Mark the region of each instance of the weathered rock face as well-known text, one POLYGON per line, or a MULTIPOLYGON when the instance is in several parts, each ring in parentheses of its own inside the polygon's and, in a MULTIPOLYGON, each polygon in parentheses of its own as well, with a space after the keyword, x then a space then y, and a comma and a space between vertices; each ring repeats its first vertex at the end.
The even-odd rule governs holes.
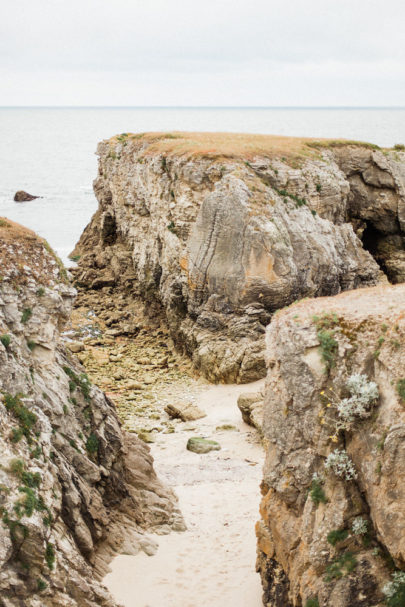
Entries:
POLYGON ((403 569, 405 565, 405 490, 403 482, 405 467, 405 284, 394 287, 382 286, 299 303, 275 315, 267 331, 267 362, 268 370, 264 410, 264 430, 266 458, 262 488, 261 521, 257 524, 258 546, 258 566, 264 585, 264 604, 273 607, 304 606, 309 599, 317 599, 320 607, 371 607, 384 604, 382 585, 391 578, 389 566, 403 569))
POLYGON ((384 152, 357 146, 329 147, 309 141, 261 136, 221 135, 182 134, 168 135, 123 135, 98 145, 99 175, 93 184, 100 206, 73 253, 81 255, 77 280, 91 289, 123 287, 130 297, 142 297, 150 314, 163 310, 175 340, 191 355, 196 366, 211 380, 246 382, 264 376, 263 342, 264 330, 274 311, 302 297, 335 294, 347 289, 376 284, 380 269, 352 228, 349 219, 393 281, 403 280, 403 265, 405 155, 398 152, 384 152), (373 230, 379 233, 374 243, 373 230))
POLYGON ((2 456, 0 470, 0 605, 7 607, 23 606, 34 607, 115 606, 114 601, 100 582, 112 554, 119 550, 132 554, 149 544, 144 530, 166 524, 179 529, 183 525, 171 492, 162 486, 155 475, 148 447, 137 438, 122 432, 113 404, 99 389, 91 385, 77 361, 61 343, 60 332, 69 316, 75 294, 57 260, 35 234, 3 218, 0 224, 0 448, 2 456))

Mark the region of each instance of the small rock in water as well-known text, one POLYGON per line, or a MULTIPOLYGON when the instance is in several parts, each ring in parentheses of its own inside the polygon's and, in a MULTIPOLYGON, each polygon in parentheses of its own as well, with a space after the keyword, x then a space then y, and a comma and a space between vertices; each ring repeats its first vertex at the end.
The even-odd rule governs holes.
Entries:
POLYGON ((201 409, 189 401, 188 403, 177 403, 176 405, 168 404, 165 408, 166 413, 173 418, 178 418, 184 421, 193 421, 205 417, 206 415, 201 409))
POLYGON ((187 445, 187 450, 191 451, 196 453, 203 454, 207 453, 213 450, 220 450, 221 448, 220 444, 216 441, 205 439, 201 437, 193 437, 188 440, 187 445))
POLYGON ((22 191, 17 191, 14 196, 14 201, 19 202, 30 201, 39 198, 39 196, 32 195, 26 192, 21 190, 22 191))

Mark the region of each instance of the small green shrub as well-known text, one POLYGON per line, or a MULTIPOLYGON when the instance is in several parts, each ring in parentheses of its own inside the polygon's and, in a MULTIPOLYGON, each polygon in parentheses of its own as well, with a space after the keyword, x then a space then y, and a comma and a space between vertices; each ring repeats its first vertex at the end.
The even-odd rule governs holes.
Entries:
POLYGON ((55 552, 53 544, 48 542, 46 546, 45 557, 45 559, 49 569, 53 571, 55 560, 55 552))
POLYGON ((45 289, 42 287, 41 287, 36 291, 36 295, 39 297, 40 297, 44 296, 45 292, 45 289))
POLYGON ((39 578, 37 580, 37 589, 39 593, 47 588, 47 584, 43 579, 39 578))
POLYGON ((24 436, 25 436, 29 445, 32 441, 31 432, 37 420, 37 416, 24 405, 21 401, 22 394, 18 394, 14 396, 5 393, 4 398, 6 409, 12 413, 19 423, 19 428, 12 430, 13 435, 12 442, 18 442, 24 436))
POLYGON ((7 334, 4 334, 0 336, 0 341, 6 349, 7 348, 8 348, 11 342, 11 336, 7 334))
POLYGON ((347 529, 341 529, 339 530, 332 530, 327 536, 327 541, 333 546, 334 546, 339 542, 343 541, 344 540, 348 537, 348 533, 349 533, 347 529))
MULTIPOLYGON (((83 373, 78 376, 69 366, 64 366, 63 369, 66 374, 70 379, 69 384, 69 388, 70 392, 74 392, 76 389, 76 387, 80 389, 86 401, 90 401, 90 397, 91 383, 87 375, 83 373)), ((75 399, 71 399, 72 403, 75 399)))
POLYGON ((346 575, 350 573, 355 569, 357 565, 357 561, 352 552, 348 551, 330 563, 326 569, 326 574, 325 579, 328 583, 334 579, 339 579, 346 575))
POLYGON ((98 452, 99 445, 99 441, 97 437, 93 432, 88 438, 86 442, 86 449, 88 453, 92 455, 98 452))
POLYGON ((401 401, 405 403, 405 378, 401 378, 403 379, 399 379, 396 385, 397 392, 401 400, 401 401))
POLYGON ((22 323, 25 324, 27 323, 30 318, 31 318, 33 313, 31 308, 25 308, 22 313, 21 320, 22 323))
POLYGON ((306 607, 319 607, 319 602, 317 598, 315 597, 316 598, 311 598, 306 601, 305 606, 306 607))
POLYGON ((73 255, 69 257, 70 260, 76 263, 77 262, 80 260, 81 256, 82 255, 73 255))
POLYGON ((317 182, 316 187, 317 192, 321 192, 322 188, 322 186, 319 182, 318 184, 317 182))
POLYGON ((335 361, 338 350, 338 342, 335 340, 333 331, 322 329, 317 332, 317 336, 319 340, 320 344, 321 357, 325 365, 326 370, 328 371, 335 366, 335 361))
POLYGON ((392 574, 392 581, 387 583, 382 589, 385 596, 385 602, 388 607, 404 607, 405 603, 405 572, 401 571, 398 571, 392 574))
POLYGON ((172 221, 167 225, 167 229, 173 233, 176 234, 176 230, 175 225, 173 221, 172 221))
POLYGON ((405 145, 403 144, 395 144, 393 147, 394 150, 399 151, 405 151, 405 145))
POLYGON ((310 489, 309 494, 313 503, 317 506, 321 503, 327 503, 327 498, 321 485, 320 479, 315 474, 312 480, 310 489))
POLYGON ((30 351, 33 351, 37 345, 36 342, 32 341, 33 340, 28 340, 27 343, 27 345, 30 351))

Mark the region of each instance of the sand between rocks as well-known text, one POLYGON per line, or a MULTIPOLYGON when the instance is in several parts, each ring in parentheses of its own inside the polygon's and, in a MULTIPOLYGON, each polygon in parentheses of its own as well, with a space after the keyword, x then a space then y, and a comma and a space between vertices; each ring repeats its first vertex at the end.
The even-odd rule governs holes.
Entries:
POLYGON ((259 486, 264 455, 257 432, 243 422, 236 403, 239 394, 246 391, 257 391, 264 385, 263 380, 246 385, 209 385, 196 391, 194 402, 208 414, 199 421, 178 424, 174 434, 158 434, 152 448, 157 474, 175 490, 179 498, 179 504, 188 528, 186 532, 152 537, 157 539, 159 547, 154 557, 141 553, 135 556, 120 555, 111 562, 111 572, 103 579, 115 599, 125 607, 250 607, 262 607, 260 577, 255 571, 256 549, 254 526, 259 517, 258 509, 260 500, 259 486), (214 439, 221 444, 222 450, 199 455, 186 450, 187 439, 192 436, 201 436, 214 439), (221 430, 216 428, 226 423, 235 426, 236 430, 221 430))

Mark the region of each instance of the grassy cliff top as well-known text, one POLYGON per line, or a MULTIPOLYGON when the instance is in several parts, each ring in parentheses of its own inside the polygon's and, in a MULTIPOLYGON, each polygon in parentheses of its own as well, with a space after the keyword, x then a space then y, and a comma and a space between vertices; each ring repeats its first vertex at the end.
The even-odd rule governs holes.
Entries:
POLYGON ((182 132, 154 132, 133 134, 129 132, 114 136, 109 141, 110 145, 120 143, 125 144, 137 142, 141 145, 148 145, 143 154, 157 153, 218 158, 236 158, 251 159, 256 156, 275 158, 300 158, 315 156, 323 149, 346 146, 354 146, 375 149, 379 147, 372 144, 342 139, 338 140, 326 139, 301 138, 276 135, 246 134, 236 133, 182 132))
POLYGON ((14 277, 13 281, 17 284, 26 282, 27 276, 31 275, 38 279, 40 278, 44 284, 48 284, 51 279, 58 280, 53 271, 56 266, 60 280, 66 281, 66 272, 62 263, 45 239, 41 238, 33 231, 5 217, 0 217, 0 280, 11 271, 14 277))

